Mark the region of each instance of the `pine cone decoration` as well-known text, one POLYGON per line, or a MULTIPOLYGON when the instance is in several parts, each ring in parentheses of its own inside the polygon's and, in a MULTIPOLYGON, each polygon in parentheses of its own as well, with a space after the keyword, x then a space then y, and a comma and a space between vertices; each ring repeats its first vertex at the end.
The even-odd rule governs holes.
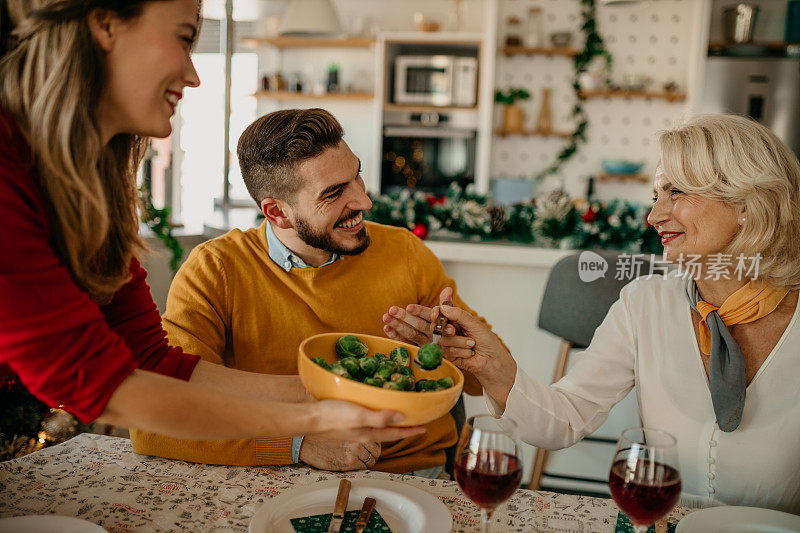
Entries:
POLYGON ((487 208, 487 210, 491 218, 492 234, 499 234, 505 231, 508 218, 505 207, 501 205, 492 205, 487 208))

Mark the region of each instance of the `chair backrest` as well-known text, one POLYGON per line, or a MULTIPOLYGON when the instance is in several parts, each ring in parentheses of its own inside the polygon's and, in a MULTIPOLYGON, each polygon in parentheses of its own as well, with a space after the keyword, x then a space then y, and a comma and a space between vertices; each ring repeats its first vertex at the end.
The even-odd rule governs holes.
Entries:
POLYGON ((458 439, 460 439, 462 429, 465 424, 466 418, 466 413, 464 399, 464 394, 462 393, 459 397, 458 401, 450 411, 450 413, 453 417, 456 425, 457 439, 456 443, 452 446, 445 449, 446 459, 444 469, 450 476, 451 480, 455 480, 454 471, 455 455, 458 444, 458 439))
MULTIPOLYGON (((591 281, 582 281, 579 269, 580 252, 561 259, 553 266, 548 279, 540 308, 538 324, 539 328, 554 334, 570 342, 575 348, 583 348, 589 345, 596 329, 602 322, 611 306, 619 297, 620 290, 633 278, 628 275, 617 275, 617 261, 621 252, 595 251, 608 265, 605 275, 591 281)), ((640 265, 639 272, 643 275, 650 273, 650 261, 640 256, 636 256, 636 263, 640 265)), ((584 276, 591 273, 584 268, 584 276)), ((587 267, 584 260, 582 266, 587 267)))

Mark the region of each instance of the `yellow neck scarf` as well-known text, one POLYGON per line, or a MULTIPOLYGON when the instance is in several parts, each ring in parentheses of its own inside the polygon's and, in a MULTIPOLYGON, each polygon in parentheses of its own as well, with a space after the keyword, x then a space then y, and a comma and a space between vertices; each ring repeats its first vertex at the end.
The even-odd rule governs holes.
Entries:
POLYGON ((709 356, 711 349, 711 338, 707 321, 708 314, 713 311, 717 311, 726 326, 736 324, 752 322, 767 315, 774 311, 789 291, 788 289, 775 290, 762 282, 750 281, 727 298, 720 307, 716 307, 704 301, 698 300, 696 308, 702 317, 699 328, 701 352, 709 356))

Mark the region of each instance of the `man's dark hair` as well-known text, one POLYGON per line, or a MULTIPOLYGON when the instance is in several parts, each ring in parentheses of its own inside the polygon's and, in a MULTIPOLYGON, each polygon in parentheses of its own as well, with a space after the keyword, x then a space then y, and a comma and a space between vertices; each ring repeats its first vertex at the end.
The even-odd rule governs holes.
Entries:
POLYGON ((238 142, 237 152, 243 179, 250 194, 258 205, 264 198, 274 198, 292 202, 301 185, 300 177, 296 171, 297 165, 303 161, 321 155, 326 149, 337 147, 343 136, 343 129, 334 116, 322 108, 281 110, 262 116, 252 123, 242 134, 238 142))

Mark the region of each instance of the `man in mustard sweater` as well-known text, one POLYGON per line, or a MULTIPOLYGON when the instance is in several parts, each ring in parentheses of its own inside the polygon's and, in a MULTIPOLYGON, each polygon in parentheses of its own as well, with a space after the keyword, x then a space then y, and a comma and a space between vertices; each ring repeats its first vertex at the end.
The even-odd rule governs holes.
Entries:
MULTIPOLYGON (((322 332, 347 332, 415 338, 429 343, 430 332, 415 330, 401 309, 407 304, 438 305, 440 296, 453 298, 454 305, 471 311, 455 293, 455 286, 431 251, 409 231, 363 221, 363 212, 371 207, 360 172, 360 162, 342 139, 343 129, 332 115, 322 109, 278 111, 260 118, 248 127, 239 140, 238 153, 244 181, 267 219, 260 227, 244 231, 234 230, 195 248, 172 282, 163 321, 171 343, 207 360, 246 371, 296 376, 297 348, 303 339, 322 332)), ((454 420, 449 414, 427 425, 426 433, 391 443, 355 443, 312 436, 232 441, 182 441, 131 429, 132 444, 137 453, 215 464, 251 465, 304 463, 327 470, 371 469, 436 477, 445 462, 445 449, 457 443, 454 420)), ((467 374, 464 391, 473 395, 482 393, 477 380, 467 374)))

